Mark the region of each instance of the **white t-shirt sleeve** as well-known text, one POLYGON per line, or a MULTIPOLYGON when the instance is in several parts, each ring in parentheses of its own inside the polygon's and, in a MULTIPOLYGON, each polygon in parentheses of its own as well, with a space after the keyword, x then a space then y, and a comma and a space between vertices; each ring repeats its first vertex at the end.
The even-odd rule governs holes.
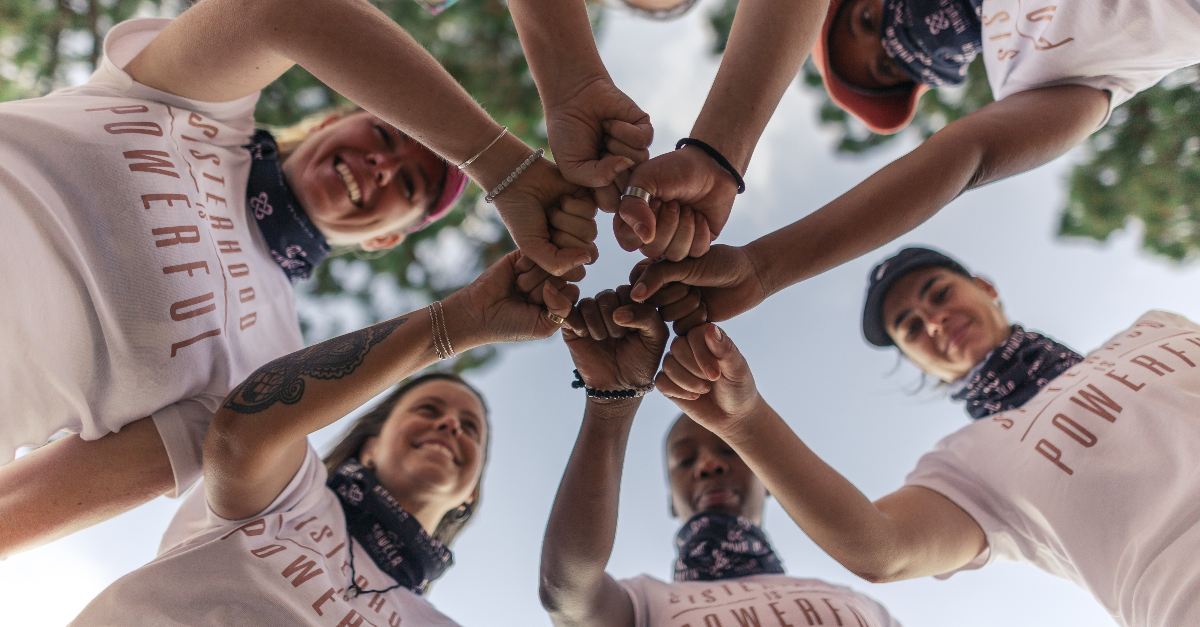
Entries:
POLYGON ((167 452, 175 482, 175 489, 169 496, 176 499, 201 477, 203 444, 214 410, 199 399, 191 398, 169 405, 153 413, 151 417, 167 452))
POLYGON ((956 433, 939 442, 934 450, 922 456, 914 469, 906 477, 905 484, 927 488, 942 495, 964 510, 984 531, 988 546, 969 563, 951 571, 937 575, 937 579, 946 579, 958 572, 983 568, 998 559, 1014 560, 1018 554, 1033 548, 1013 532, 1016 516, 1008 503, 997 498, 953 450, 956 433))
POLYGON ((635 619, 634 627, 649 627, 648 608, 648 601, 645 588, 647 579, 646 575, 640 575, 631 579, 621 579, 616 581, 620 586, 629 596, 634 609, 635 619))
POLYGON ((301 512, 318 507, 323 496, 323 488, 328 475, 321 459, 309 441, 304 459, 293 478, 266 509, 245 519, 235 521, 221 517, 208 506, 203 481, 199 481, 183 500, 178 511, 165 532, 158 552, 160 556, 186 544, 188 539, 215 528, 238 526, 246 522, 273 514, 297 511, 301 512))
POLYGON ((254 111, 259 95, 259 91, 236 100, 221 102, 210 102, 191 99, 149 87, 135 81, 123 68, 145 48, 172 20, 168 18, 140 18, 119 23, 110 30, 104 40, 104 55, 93 74, 85 85, 58 90, 50 96, 82 94, 93 95, 105 95, 158 102, 184 110, 180 115, 188 115, 193 112, 218 120, 248 137, 254 133, 254 111))

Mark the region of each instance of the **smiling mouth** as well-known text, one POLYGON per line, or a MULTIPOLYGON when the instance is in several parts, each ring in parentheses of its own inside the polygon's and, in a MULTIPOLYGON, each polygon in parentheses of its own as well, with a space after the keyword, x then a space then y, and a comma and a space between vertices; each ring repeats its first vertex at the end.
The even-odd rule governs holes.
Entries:
POLYGON ((352 204, 361 207, 362 195, 361 190, 348 165, 339 160, 335 160, 334 166, 342 181, 347 191, 347 193, 352 204))
POLYGON ((460 463, 454 451, 447 445, 441 442, 435 441, 426 441, 418 444, 417 448, 423 448, 434 447, 445 452, 457 466, 460 463))

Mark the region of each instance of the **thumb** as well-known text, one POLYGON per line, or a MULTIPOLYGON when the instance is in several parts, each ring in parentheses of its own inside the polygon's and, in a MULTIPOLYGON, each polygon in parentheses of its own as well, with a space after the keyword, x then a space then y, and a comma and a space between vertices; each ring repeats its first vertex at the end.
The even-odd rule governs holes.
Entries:
POLYGON ((531 242, 517 242, 522 254, 528 257, 545 270, 555 276, 559 276, 590 261, 591 256, 588 251, 576 248, 559 248, 549 241, 544 239, 531 242))
POLYGON ((609 155, 601 159, 569 162, 565 161, 561 166, 563 177, 570 182, 586 187, 599 188, 611 184, 618 174, 627 170, 634 165, 634 161, 626 157, 615 155, 609 155))
POLYGON ((662 320, 656 308, 650 305, 641 303, 634 303, 620 307, 613 311, 613 321, 623 327, 637 330, 639 334, 653 345, 664 347, 669 334, 667 326, 662 320))
POLYGON ((744 381, 750 377, 749 367, 744 357, 728 335, 715 324, 706 324, 703 330, 704 342, 710 353, 716 360, 722 377, 736 383, 744 381))
POLYGON ((630 294, 631 299, 642 302, 653 295, 666 284, 682 280, 691 274, 692 266, 697 262, 692 258, 686 258, 678 262, 660 261, 652 263, 644 269, 634 285, 630 294))
MULTIPOLYGON (((618 214, 623 221, 631 227, 643 244, 653 241, 656 229, 656 216, 647 201, 633 195, 627 195, 622 198, 618 207, 618 214)), ((637 176, 641 171, 640 167, 629 179, 628 186, 639 188, 649 193, 652 198, 656 195, 656 186, 649 176, 637 176)))

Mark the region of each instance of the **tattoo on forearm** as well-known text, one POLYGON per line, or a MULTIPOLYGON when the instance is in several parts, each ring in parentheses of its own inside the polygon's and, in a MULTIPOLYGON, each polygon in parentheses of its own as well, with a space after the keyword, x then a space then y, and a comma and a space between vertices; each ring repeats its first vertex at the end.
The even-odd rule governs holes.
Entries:
POLYGON ((354 372, 363 362, 367 354, 401 325, 406 322, 408 318, 398 318, 334 338, 275 360, 261 367, 236 388, 225 403, 224 408, 245 414, 259 413, 279 402, 293 405, 301 400, 305 390, 305 377, 326 380, 340 379, 354 372))

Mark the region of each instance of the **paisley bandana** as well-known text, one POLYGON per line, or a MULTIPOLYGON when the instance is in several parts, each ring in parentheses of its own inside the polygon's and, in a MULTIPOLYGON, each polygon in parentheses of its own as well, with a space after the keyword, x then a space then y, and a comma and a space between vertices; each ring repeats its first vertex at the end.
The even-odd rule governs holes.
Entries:
POLYGON ((365 549, 377 566, 391 577, 401 586, 421 595, 428 584, 442 575, 453 563, 452 553, 447 547, 429 535, 415 518, 405 511, 378 481, 373 472, 360 464, 356 458, 350 458, 328 477, 327 486, 333 490, 341 502, 345 513, 348 533, 365 549))
POLYGON ((1082 356, 1071 349, 1041 334, 1026 331, 1019 325, 1013 325, 1011 335, 1007 342, 998 347, 967 376, 964 387, 950 397, 956 400, 966 401, 966 412, 976 420, 1001 412, 1020 407, 1028 401, 1052 380, 1082 360, 1082 356))
POLYGON ((676 541, 678 552, 674 576, 674 581, 709 581, 763 574, 781 574, 785 572, 781 562, 773 551, 762 529, 755 525, 747 518, 723 513, 705 512, 692 517, 677 533, 676 541))
POLYGON ((882 16, 882 42, 885 52, 914 80, 930 87, 957 85, 965 81, 968 65, 982 49, 982 26, 980 20, 982 0, 884 0, 882 16))
POLYGON ((284 177, 277 146, 271 134, 264 130, 259 130, 254 135, 251 143, 245 146, 251 154, 251 165, 246 194, 248 207, 252 212, 274 259, 293 283, 309 277, 314 269, 330 252, 330 247, 322 234, 311 221, 291 191, 284 177))

